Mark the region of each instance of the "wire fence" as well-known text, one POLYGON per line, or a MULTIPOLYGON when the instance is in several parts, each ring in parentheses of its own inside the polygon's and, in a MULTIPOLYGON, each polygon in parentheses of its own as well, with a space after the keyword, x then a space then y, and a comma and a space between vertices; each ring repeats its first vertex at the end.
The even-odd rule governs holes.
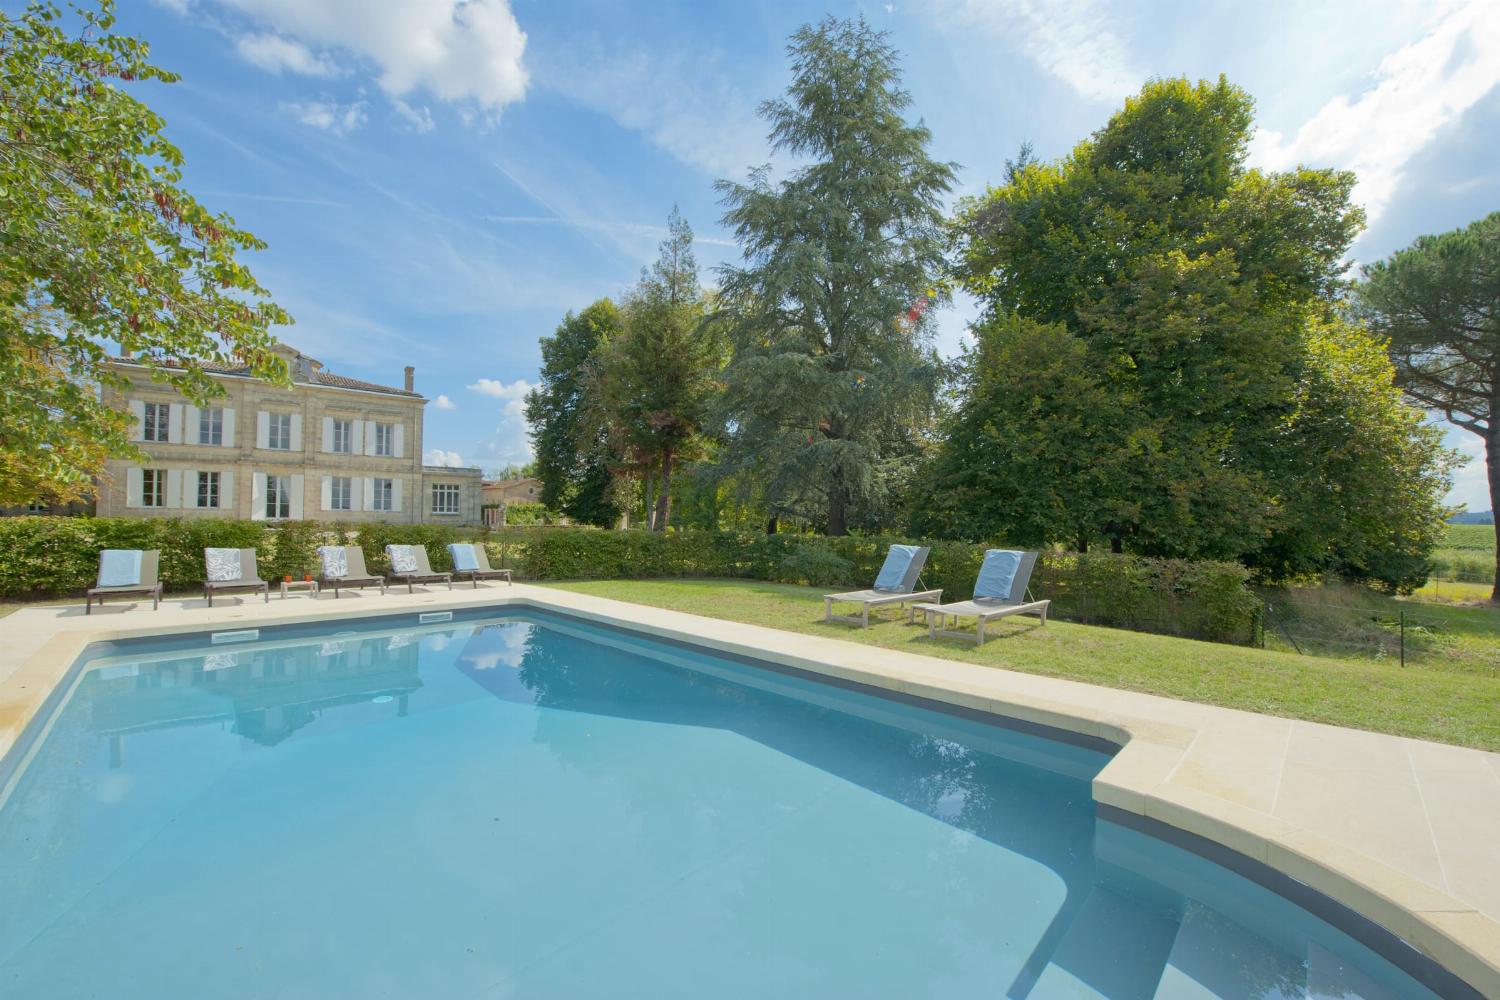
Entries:
POLYGON ((1350 656, 1395 662, 1402 667, 1434 650, 1438 637, 1448 630, 1448 618, 1438 609, 1393 609, 1388 606, 1341 604, 1279 596, 1265 599, 1259 632, 1260 646, 1283 646, 1301 654, 1331 656, 1350 656))

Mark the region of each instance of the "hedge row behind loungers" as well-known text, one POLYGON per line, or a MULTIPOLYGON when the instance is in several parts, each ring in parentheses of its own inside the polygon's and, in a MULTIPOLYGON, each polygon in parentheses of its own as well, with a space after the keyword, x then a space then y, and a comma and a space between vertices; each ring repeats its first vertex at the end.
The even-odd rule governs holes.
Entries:
MULTIPOLYGON (((0 596, 79 594, 94 582, 100 548, 160 549, 161 577, 168 590, 192 589, 204 580, 204 547, 255 547, 262 574, 269 580, 317 572, 316 546, 323 544, 360 544, 371 572, 386 573, 386 544, 425 545, 435 572, 451 570, 450 541, 485 542, 493 565, 516 568, 519 578, 536 580, 695 577, 742 578, 840 588, 867 587, 875 577, 890 543, 910 540, 897 537, 847 537, 695 531, 657 533, 570 527, 512 527, 493 531, 437 525, 359 524, 292 522, 275 527, 259 521, 22 517, 0 519, 0 596)), ((1125 555, 1046 552, 1038 564, 1031 588, 1053 600, 1052 614, 1066 620, 1230 642, 1251 642, 1259 603, 1247 586, 1248 571, 1234 563, 1151 559, 1125 555)), ((935 542, 922 577, 926 587, 942 587, 950 600, 970 596, 985 547, 963 543, 935 542)))

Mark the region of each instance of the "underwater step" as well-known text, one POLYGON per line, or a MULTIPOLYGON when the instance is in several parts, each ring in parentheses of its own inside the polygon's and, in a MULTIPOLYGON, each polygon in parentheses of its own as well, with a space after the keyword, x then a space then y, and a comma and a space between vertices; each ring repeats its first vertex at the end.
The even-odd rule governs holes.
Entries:
POLYGON ((1152 997, 1176 935, 1177 923, 1158 910, 1154 911, 1129 900, 1108 889, 1095 886, 1075 913, 1049 962, 1029 992, 1029 1000, 1148 1000, 1152 997))
POLYGON ((1254 998, 1258 1000, 1300 1000, 1307 996, 1307 965, 1256 934, 1197 903, 1189 903, 1154 996, 1159 1000, 1220 1000, 1224 998, 1254 998))

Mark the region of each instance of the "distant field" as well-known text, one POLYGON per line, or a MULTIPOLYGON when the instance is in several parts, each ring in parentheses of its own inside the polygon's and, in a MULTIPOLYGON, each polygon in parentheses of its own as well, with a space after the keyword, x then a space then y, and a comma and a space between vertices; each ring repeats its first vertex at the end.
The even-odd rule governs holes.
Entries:
POLYGON ((1493 552, 1495 548, 1495 528, 1491 525, 1450 524, 1444 548, 1464 550, 1476 550, 1486 552, 1493 552))

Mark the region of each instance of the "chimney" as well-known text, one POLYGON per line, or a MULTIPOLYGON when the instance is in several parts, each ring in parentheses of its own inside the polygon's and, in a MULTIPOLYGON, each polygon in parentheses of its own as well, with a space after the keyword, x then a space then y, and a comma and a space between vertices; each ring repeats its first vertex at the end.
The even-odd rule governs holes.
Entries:
POLYGON ((414 392, 414 372, 415 370, 413 366, 406 366, 404 370, 404 387, 407 392, 414 392))

